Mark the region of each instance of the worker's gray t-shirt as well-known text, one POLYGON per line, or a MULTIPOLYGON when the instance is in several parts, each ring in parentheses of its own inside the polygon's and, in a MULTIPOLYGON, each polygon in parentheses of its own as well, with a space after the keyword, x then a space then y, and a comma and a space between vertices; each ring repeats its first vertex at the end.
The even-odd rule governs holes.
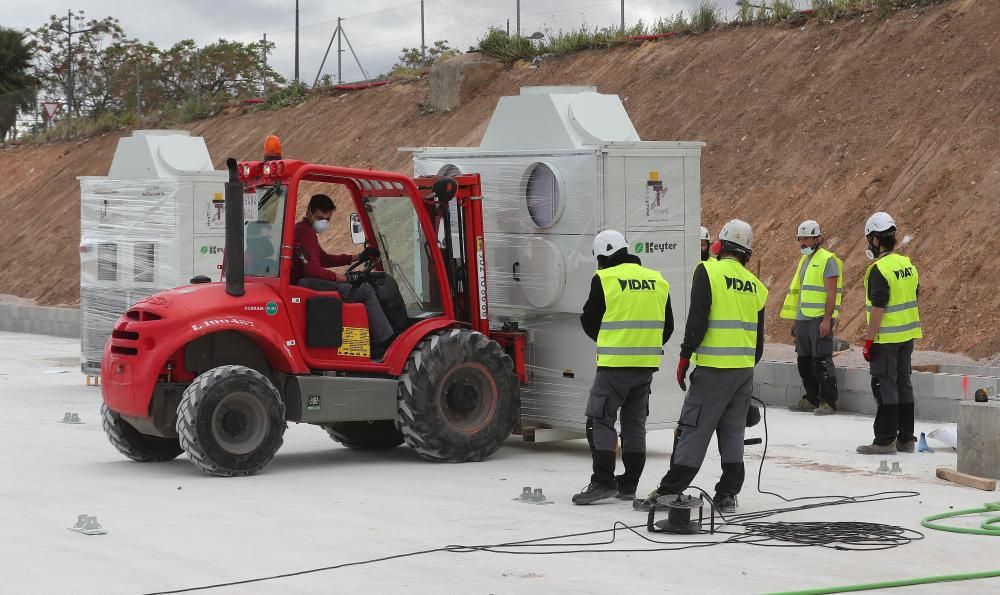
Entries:
MULTIPOLYGON (((839 277, 839 268, 835 259, 831 257, 827 260, 823 276, 824 278, 839 277)), ((806 272, 812 259, 816 252, 808 256, 802 266, 799 273, 800 277, 799 281, 801 289, 806 272)), ((801 309, 801 291, 800 291, 797 302, 796 320, 810 320, 812 317, 805 316, 801 309)))

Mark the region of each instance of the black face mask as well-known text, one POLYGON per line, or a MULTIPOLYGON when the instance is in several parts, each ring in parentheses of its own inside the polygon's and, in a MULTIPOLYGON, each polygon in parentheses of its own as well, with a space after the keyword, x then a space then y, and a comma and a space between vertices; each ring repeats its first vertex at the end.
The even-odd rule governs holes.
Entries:
POLYGON ((869 259, 874 259, 879 256, 881 251, 879 246, 876 244, 874 236, 869 236, 867 239, 869 249, 865 252, 869 259))
POLYGON ((706 248, 701 250, 701 261, 706 261, 709 259, 710 255, 710 249, 706 248))

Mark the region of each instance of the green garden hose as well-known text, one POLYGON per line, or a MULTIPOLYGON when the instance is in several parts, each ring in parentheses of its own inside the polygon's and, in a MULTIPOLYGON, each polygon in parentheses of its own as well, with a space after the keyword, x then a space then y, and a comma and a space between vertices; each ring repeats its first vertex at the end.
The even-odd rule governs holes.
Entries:
MULTIPOLYGON (((903 579, 873 583, 811 589, 773 593, 768 595, 820 595, 871 590, 945 582, 973 580, 1000 577, 1000 570, 987 571, 948 575, 903 579)), ((931 529, 966 534, 1000 536, 1000 515, 982 521, 980 528, 965 528, 938 524, 934 522, 946 518, 992 512, 1000 512, 1000 502, 992 502, 978 508, 955 511, 928 516, 921 520, 921 525, 931 529)))
POLYGON ((921 521, 922 526, 932 529, 951 532, 967 534, 1000 536, 1000 527, 994 525, 1000 523, 1000 516, 990 518, 985 520, 981 523, 980 528, 966 528, 943 525, 932 523, 935 521, 951 517, 990 512, 1000 512, 1000 502, 993 502, 991 503, 986 503, 983 507, 937 514, 926 517, 921 521))

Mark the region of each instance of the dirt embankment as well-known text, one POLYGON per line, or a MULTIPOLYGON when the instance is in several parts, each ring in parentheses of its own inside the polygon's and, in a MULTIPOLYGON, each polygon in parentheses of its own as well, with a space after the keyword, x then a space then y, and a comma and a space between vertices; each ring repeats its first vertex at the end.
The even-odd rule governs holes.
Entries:
MULTIPOLYGON (((526 85, 591 84, 621 96, 643 139, 706 140, 702 174, 705 222, 715 233, 727 218, 740 217, 752 223, 756 234, 752 267, 771 288, 769 340, 784 340, 790 328, 776 316, 799 253, 794 230, 800 219, 815 218, 823 225, 828 246, 844 258, 846 287, 840 334, 857 341, 864 329, 862 277, 865 266, 863 224, 870 212, 884 209, 897 217, 903 247, 921 269, 921 304, 926 333, 920 348, 963 352, 979 357, 1000 352, 1000 263, 994 256, 994 238, 1000 207, 1000 25, 994 2, 955 0, 937 7, 900 12, 884 23, 862 18, 830 25, 812 21, 801 27, 752 27, 547 60, 536 68, 521 64, 499 75, 467 103, 451 113, 426 113, 427 82, 403 83, 356 93, 320 98, 277 112, 224 115, 189 126, 193 134, 204 136, 219 167, 230 154, 244 159, 258 155, 263 137, 272 132, 284 138, 285 154, 320 162, 411 171, 409 155, 396 152, 403 145, 477 145, 498 98, 526 85)), ((0 293, 34 298, 45 304, 74 303, 78 298, 79 196, 75 176, 106 174, 118 137, 110 135, 83 142, 14 149, 0 153, 0 170, 8 174, 0 190, 0 293)), ((346 229, 344 221, 334 221, 334 229, 346 229)))

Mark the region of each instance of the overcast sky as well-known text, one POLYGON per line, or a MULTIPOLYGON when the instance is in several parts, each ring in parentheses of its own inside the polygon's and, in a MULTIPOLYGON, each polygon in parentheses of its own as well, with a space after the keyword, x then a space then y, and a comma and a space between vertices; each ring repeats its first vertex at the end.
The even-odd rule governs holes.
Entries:
MULTIPOLYGON (((65 14, 68 8, 85 11, 87 18, 118 17, 127 35, 165 47, 189 37, 202 46, 222 38, 244 41, 258 39, 265 33, 278 45, 269 60, 278 71, 290 78, 294 68, 294 0, 70 0, 66 3, 32 0, 0 0, 0 25, 14 28, 39 27, 54 13, 65 14)), ((370 0, 358 1, 300 0, 300 77, 312 84, 339 17, 345 17, 344 30, 370 77, 385 71, 397 58, 402 48, 420 46, 420 0, 370 0)), ((425 0, 426 41, 429 46, 436 39, 449 39, 450 45, 465 51, 491 26, 505 27, 508 18, 512 31, 516 26, 515 0, 425 0)), ((522 34, 576 28, 582 25, 596 26, 617 25, 620 18, 620 0, 521 0, 522 34)), ((695 0, 625 0, 627 25, 641 18, 646 22, 689 8, 695 0)), ((345 81, 363 78, 345 43, 343 59, 345 81)), ((336 74, 336 48, 335 44, 323 72, 336 74)), ((719 5, 731 12, 729 0, 720 0, 719 5)))

